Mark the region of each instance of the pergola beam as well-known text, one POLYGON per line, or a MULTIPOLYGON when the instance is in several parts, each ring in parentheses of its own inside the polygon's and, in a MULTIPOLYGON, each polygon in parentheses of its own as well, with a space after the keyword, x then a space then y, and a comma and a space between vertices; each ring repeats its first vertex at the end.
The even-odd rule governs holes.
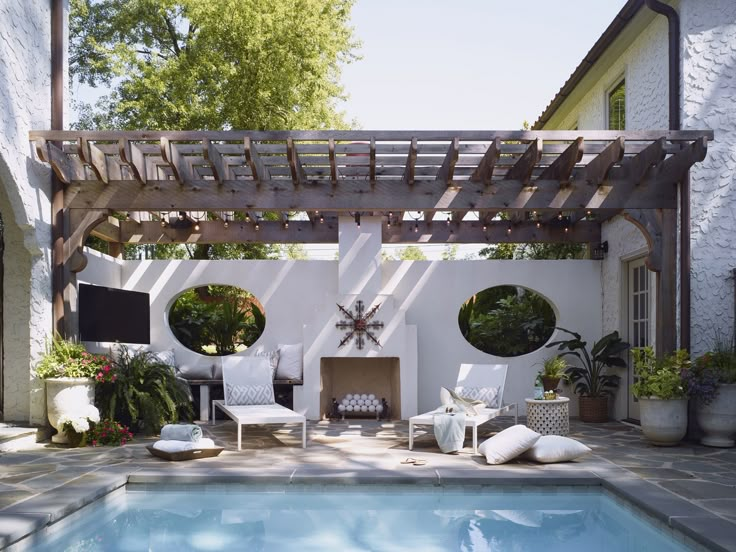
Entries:
MULTIPOLYGON (((253 224, 242 221, 231 221, 226 229, 220 221, 199 221, 199 232, 192 228, 179 228, 163 227, 156 221, 135 222, 131 221, 119 221, 118 234, 111 241, 140 244, 163 243, 245 243, 250 242, 273 243, 338 243, 337 218, 328 216, 323 224, 313 224, 308 221, 290 221, 287 229, 281 221, 260 221, 258 231, 253 224)), ((417 221, 418 231, 414 232, 415 224, 383 226, 383 242, 388 243, 514 243, 534 242, 551 243, 557 242, 574 243, 600 242, 600 228, 597 223, 583 221, 573 226, 567 231, 560 227, 549 226, 537 228, 535 224, 528 222, 513 224, 511 233, 508 233, 509 221, 465 221, 449 225, 442 223, 430 224, 424 221, 417 221)), ((107 223, 103 222, 94 227, 93 234, 110 232, 104 229, 107 223)))

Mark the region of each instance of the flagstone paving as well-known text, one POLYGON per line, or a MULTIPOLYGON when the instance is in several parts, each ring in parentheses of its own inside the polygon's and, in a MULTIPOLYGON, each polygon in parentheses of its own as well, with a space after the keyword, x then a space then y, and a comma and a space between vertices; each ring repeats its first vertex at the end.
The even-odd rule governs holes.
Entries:
MULTIPOLYGON (((736 450, 711 448, 688 442, 677 447, 661 448, 648 445, 637 428, 618 423, 586 424, 571 419, 571 436, 591 447, 594 453, 576 462, 544 465, 516 460, 501 466, 490 466, 469 448, 455 455, 441 454, 431 433, 419 436, 412 451, 408 451, 408 423, 356 420, 309 423, 307 449, 300 448, 300 428, 277 426, 243 428, 243 451, 238 452, 236 430, 233 422, 223 420, 214 425, 203 425, 204 433, 226 449, 219 457, 185 462, 168 462, 151 456, 145 447, 156 439, 140 437, 123 447, 109 447, 69 449, 49 443, 23 443, 18 450, 0 451, 0 529, 16 516, 24 522, 16 525, 26 531, 54 520, 89 500, 70 490, 80 486, 96 496, 108 491, 99 486, 109 476, 124 478, 134 474, 143 481, 152 474, 190 476, 196 480, 214 481, 218 478, 275 476, 297 481, 358 478, 368 476, 388 481, 428 481, 447 480, 502 483, 537 481, 552 477, 561 484, 583 474, 594 474, 605 479, 620 480, 624 495, 629 486, 635 494, 636 481, 645 481, 664 491, 655 501, 675 495, 705 510, 708 515, 678 514, 683 501, 668 515, 673 518, 683 515, 680 529, 706 533, 717 542, 720 550, 736 550, 736 450), (70 500, 61 511, 48 507, 50 517, 28 520, 22 516, 45 512, 45 497, 63 497, 68 488, 70 500), (423 467, 400 463, 408 457, 427 460, 423 467)), ((481 431, 480 441, 511 424, 511 419, 498 419, 481 431)), ((0 548, 13 540, 7 532, 5 540, 0 539, 0 548)))

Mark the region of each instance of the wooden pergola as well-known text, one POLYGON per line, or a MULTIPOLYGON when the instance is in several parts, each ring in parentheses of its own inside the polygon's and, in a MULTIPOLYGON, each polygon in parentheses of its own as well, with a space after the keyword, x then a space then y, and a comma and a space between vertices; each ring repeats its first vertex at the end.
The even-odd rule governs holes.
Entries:
POLYGON ((58 279, 68 309, 70 289, 86 263, 81 247, 91 233, 118 247, 123 243, 337 243, 337 216, 383 216, 383 241, 387 243, 480 243, 535 242, 600 243, 601 223, 621 213, 642 230, 649 245, 648 267, 658 273, 657 343, 663 350, 674 349, 678 186, 694 163, 704 160, 713 131, 574 131, 211 131, 31 131, 30 136, 40 160, 49 163, 63 186, 63 205, 54 216, 63 219, 63 254, 55 255, 55 269, 64 275, 58 279), (277 220, 263 220, 263 212, 278 212, 277 220), (242 220, 235 220, 234 212, 246 213, 242 220))

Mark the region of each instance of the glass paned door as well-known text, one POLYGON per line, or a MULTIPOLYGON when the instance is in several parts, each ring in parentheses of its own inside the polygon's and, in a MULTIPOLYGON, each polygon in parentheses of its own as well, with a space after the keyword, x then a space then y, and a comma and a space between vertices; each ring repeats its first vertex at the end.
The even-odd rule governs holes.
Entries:
MULTIPOLYGON (((632 347, 639 347, 651 345, 651 283, 650 273, 644 263, 644 258, 628 262, 627 295, 628 341, 632 347)), ((639 406, 631 391, 631 387, 635 380, 632 360, 629 354, 629 363, 627 387, 628 395, 628 418, 639 420, 639 406)))

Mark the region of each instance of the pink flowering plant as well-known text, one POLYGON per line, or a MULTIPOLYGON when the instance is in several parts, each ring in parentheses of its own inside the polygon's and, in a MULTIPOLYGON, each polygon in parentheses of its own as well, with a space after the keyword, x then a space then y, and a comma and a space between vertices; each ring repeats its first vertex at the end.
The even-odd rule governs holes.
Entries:
POLYGON ((51 378, 74 377, 82 377, 95 378, 97 382, 108 381, 114 381, 115 375, 112 369, 112 362, 107 356, 100 354, 93 354, 87 351, 84 345, 74 340, 65 339, 56 334, 46 347, 46 351, 36 368, 36 376, 43 379, 51 378))
POLYGON ((133 439, 133 435, 129 428, 113 420, 105 419, 94 425, 91 429, 88 438, 88 443, 92 446, 122 446, 133 439))

